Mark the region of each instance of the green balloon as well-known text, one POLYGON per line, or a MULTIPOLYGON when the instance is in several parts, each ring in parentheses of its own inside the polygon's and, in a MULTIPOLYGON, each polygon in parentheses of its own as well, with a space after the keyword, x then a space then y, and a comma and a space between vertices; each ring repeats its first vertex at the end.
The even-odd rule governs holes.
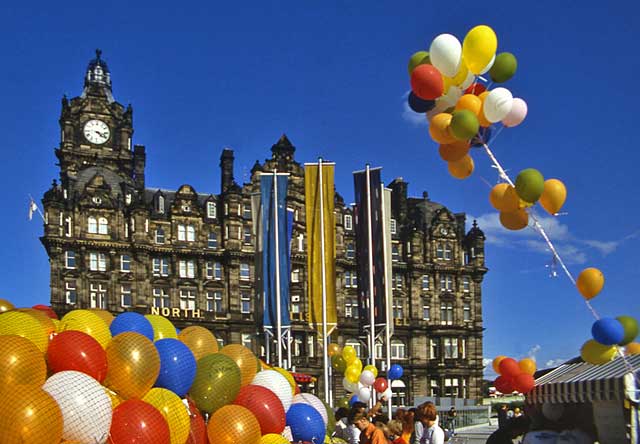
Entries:
POLYGON ((515 188, 517 193, 520 198, 526 202, 531 203, 535 203, 540 197, 544 189, 544 177, 538 170, 531 168, 520 171, 516 179, 515 188))
POLYGON ((638 322, 635 318, 628 316, 620 316, 616 318, 622 325, 624 329, 624 336, 622 341, 617 344, 623 346, 624 346, 634 341, 634 339, 638 336, 639 330, 638 322))
POLYGON ((216 353, 202 357, 197 363, 196 375, 193 383, 190 389, 189 393, 196 405, 200 410, 211 414, 220 408, 232 402, 237 396, 240 390, 241 378, 240 370, 237 364, 229 357, 220 353, 216 353))
POLYGON ((499 83, 505 82, 511 78, 515 73, 517 69, 517 60, 515 56, 509 52, 505 52, 497 55, 494 63, 489 72, 491 78, 494 82, 499 83))
POLYGON ((336 371, 343 374, 347 367, 347 363, 345 359, 340 355, 334 355, 331 359, 332 368, 336 370, 336 371))
POLYGON ((430 57, 428 51, 418 51, 412 55, 409 61, 408 68, 410 77, 413 71, 418 65, 425 64, 430 64, 430 57))
POLYGON ((450 132, 457 140, 468 140, 477 134, 479 127, 479 122, 477 116, 472 111, 466 110, 454 111, 450 124, 450 132))
POLYGON ((350 407, 349 402, 349 397, 343 397, 338 400, 337 405, 338 408, 342 407, 344 408, 348 408, 350 407))

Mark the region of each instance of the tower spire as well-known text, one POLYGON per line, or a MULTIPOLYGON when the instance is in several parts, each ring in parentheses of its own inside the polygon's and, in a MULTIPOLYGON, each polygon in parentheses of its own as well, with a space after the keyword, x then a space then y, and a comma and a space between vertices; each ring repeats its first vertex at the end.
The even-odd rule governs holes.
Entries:
POLYGON ((82 97, 84 97, 89 94, 106 96, 109 102, 113 102, 111 75, 110 71, 106 62, 101 56, 103 51, 99 48, 95 50, 96 57, 89 62, 84 79, 84 87, 82 97))

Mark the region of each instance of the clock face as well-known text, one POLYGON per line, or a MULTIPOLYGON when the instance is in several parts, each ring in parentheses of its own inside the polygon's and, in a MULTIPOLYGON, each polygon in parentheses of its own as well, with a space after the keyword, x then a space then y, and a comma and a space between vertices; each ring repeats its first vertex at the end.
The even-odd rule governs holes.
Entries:
POLYGON ((103 121, 93 119, 95 120, 89 120, 84 126, 83 132, 86 139, 90 142, 94 144, 103 144, 109 139, 110 135, 110 130, 107 124, 103 121))
POLYGON ((448 234, 448 230, 444 227, 443 226, 440 230, 440 231, 442 235, 446 235, 448 234))

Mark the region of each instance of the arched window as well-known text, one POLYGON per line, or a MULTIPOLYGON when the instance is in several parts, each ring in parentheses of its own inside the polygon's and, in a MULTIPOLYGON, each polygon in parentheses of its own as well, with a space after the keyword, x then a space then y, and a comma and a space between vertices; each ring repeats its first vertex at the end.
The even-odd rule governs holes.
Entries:
POLYGON ((101 234, 108 234, 108 221, 105 217, 100 217, 98 220, 98 233, 101 234))
POLYGON ((443 245, 440 243, 438 243, 436 249, 436 255, 437 259, 442 259, 444 258, 444 254, 443 245))
POLYGON ((92 234, 97 234, 98 232, 98 226, 96 218, 92 216, 91 215, 88 219, 88 232, 92 234))

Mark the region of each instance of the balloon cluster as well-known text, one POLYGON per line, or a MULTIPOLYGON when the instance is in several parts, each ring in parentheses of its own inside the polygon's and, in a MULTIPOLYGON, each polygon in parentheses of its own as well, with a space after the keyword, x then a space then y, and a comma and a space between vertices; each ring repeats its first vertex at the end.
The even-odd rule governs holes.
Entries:
POLYGON ((59 320, 51 308, 16 309, 9 301, 0 300, 0 390, 3 402, 0 406, 0 428, 4 442, 27 442, 37 444, 58 444, 62 442, 184 444, 226 443, 247 444, 290 443, 282 434, 288 425, 294 441, 322 442, 327 432, 332 433, 335 423, 328 407, 314 395, 300 393, 292 374, 283 369, 266 367, 247 347, 232 343, 219 350, 216 338, 209 330, 198 326, 188 327, 179 332, 165 317, 127 312, 114 317, 104 310, 73 310, 59 320))
POLYGON ((603 317, 597 320, 593 323, 591 331, 593 339, 586 341, 583 345, 580 351, 581 356, 584 361, 597 365, 606 363, 612 360, 616 355, 618 346, 625 347, 625 353, 628 355, 640 353, 640 343, 633 342, 638 335, 639 329, 638 323, 635 318, 628 316, 620 316, 616 318, 603 317))
POLYGON ((362 361, 358 358, 357 353, 354 347, 347 345, 342 348, 335 343, 331 343, 328 349, 328 353, 331 358, 331 364, 333 369, 344 375, 343 381, 343 387, 351 395, 341 398, 338 402, 338 407, 343 407, 347 408, 359 401, 366 403, 371 399, 372 393, 372 388, 379 396, 390 400, 393 391, 389 385, 389 381, 402 378, 403 372, 403 368, 397 364, 392 365, 387 373, 388 379, 383 377, 378 377, 378 369, 372 365, 363 366, 362 361))
POLYGON ((488 141, 494 124, 501 123, 506 127, 515 127, 523 121, 527 113, 527 104, 523 99, 515 98, 508 89, 501 87, 490 90, 481 82, 483 74, 488 73, 493 83, 504 83, 514 76, 517 69, 517 58, 509 52, 496 53, 498 43, 496 34, 489 26, 479 25, 469 31, 462 43, 452 34, 441 34, 433 40, 428 51, 420 51, 412 54, 408 66, 412 91, 408 98, 409 107, 415 112, 425 113, 429 123, 429 131, 433 140, 440 145, 439 154, 447 162, 450 174, 455 178, 464 179, 470 176, 475 168, 469 152, 472 145, 481 145, 488 141))
POLYGON ((494 385, 498 391, 504 394, 509 394, 515 391, 525 394, 532 390, 536 384, 533 376, 536 370, 536 364, 534 360, 530 358, 525 358, 519 361, 509 357, 503 356, 498 356, 493 361, 493 368, 496 373, 500 375, 494 382, 494 385))

